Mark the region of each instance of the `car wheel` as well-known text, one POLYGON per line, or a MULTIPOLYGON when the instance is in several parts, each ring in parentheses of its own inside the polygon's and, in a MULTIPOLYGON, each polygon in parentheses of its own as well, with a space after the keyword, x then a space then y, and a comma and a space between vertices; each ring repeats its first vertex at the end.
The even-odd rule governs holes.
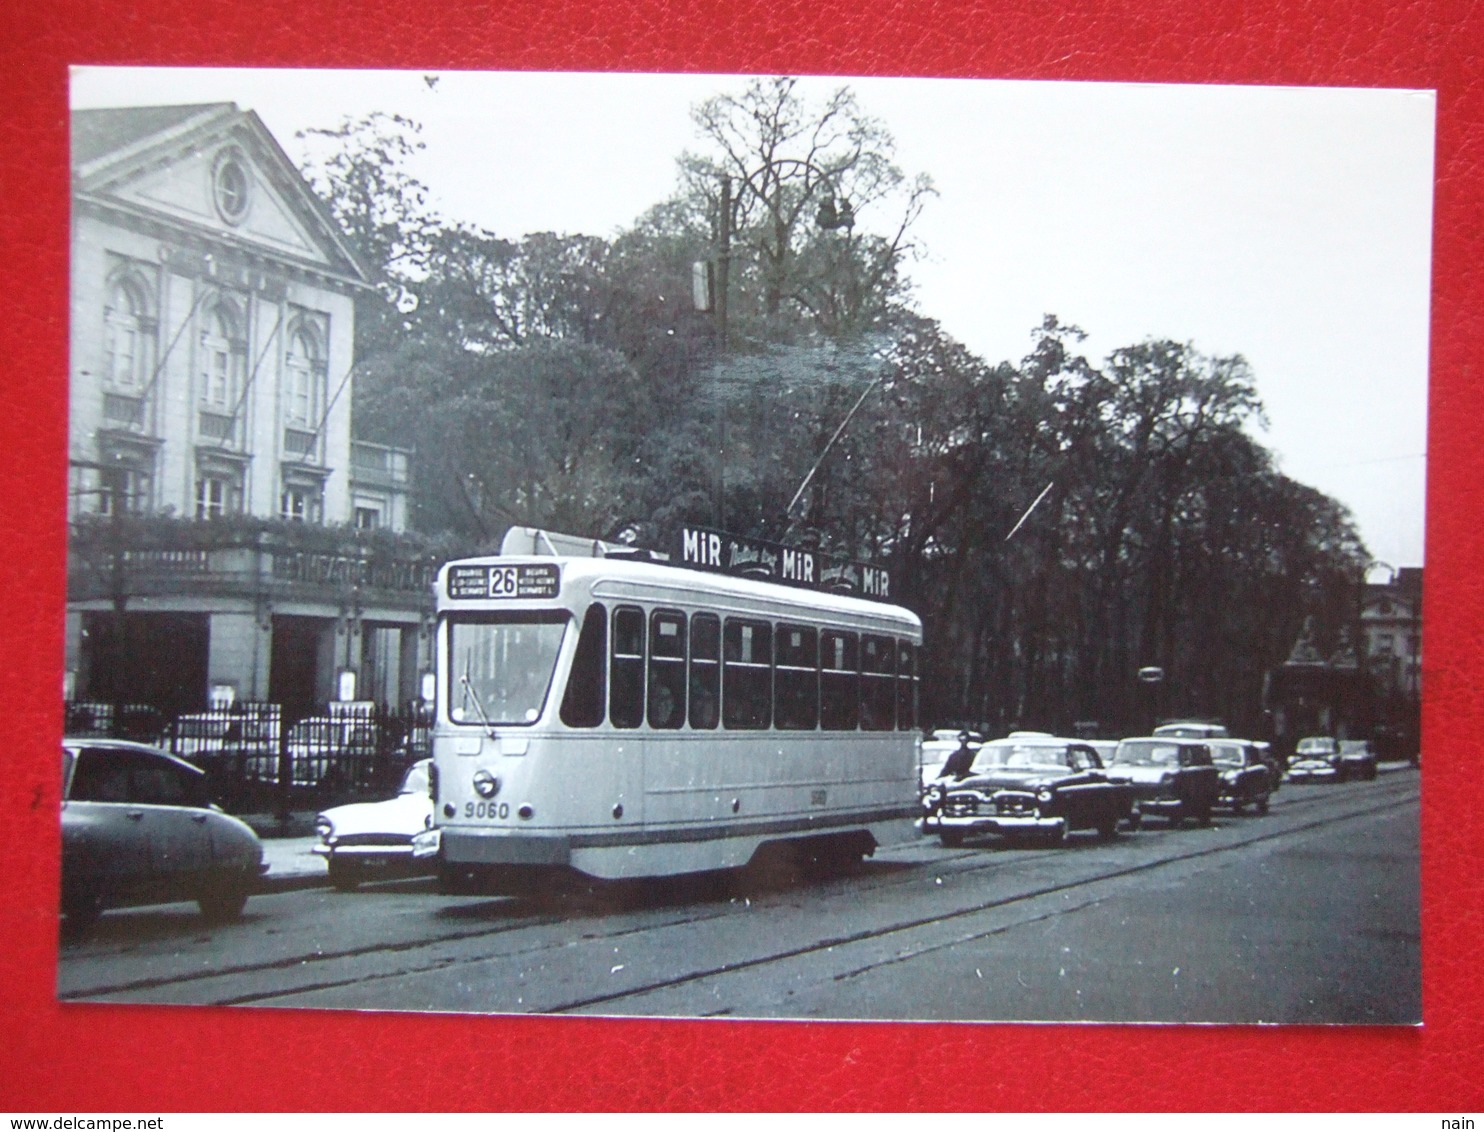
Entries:
POLYGON ((361 881, 361 872, 356 866, 331 859, 328 863, 328 874, 330 882, 336 890, 344 892, 354 891, 361 881))
POLYGON ((1197 823, 1204 826, 1210 824, 1212 819, 1212 806, 1208 804, 1194 811, 1193 817, 1197 823))
POLYGON ((1096 829, 1099 837, 1104 840, 1110 840, 1116 837, 1118 833, 1118 817, 1108 817, 1097 824, 1096 829))
POLYGON ((1265 795, 1256 800, 1255 806, 1256 812, 1260 815, 1266 815, 1269 810, 1269 797, 1265 795))
POLYGON ((240 918, 245 907, 249 893, 243 888, 234 884, 200 896, 197 901, 204 919, 212 923, 226 923, 235 921, 240 918))
POLYGON ((1131 832, 1139 830, 1142 824, 1143 816, 1142 812, 1136 809, 1130 812, 1127 817, 1127 821, 1128 827, 1131 832))
POLYGON ((939 839, 944 848, 956 848, 961 847, 964 841, 964 835, 962 831, 954 830, 944 830, 939 832, 939 839))
POLYGON ((1058 824, 1045 834, 1045 843, 1049 846, 1054 847, 1063 845, 1067 842, 1069 834, 1069 824, 1066 819, 1061 819, 1058 824))

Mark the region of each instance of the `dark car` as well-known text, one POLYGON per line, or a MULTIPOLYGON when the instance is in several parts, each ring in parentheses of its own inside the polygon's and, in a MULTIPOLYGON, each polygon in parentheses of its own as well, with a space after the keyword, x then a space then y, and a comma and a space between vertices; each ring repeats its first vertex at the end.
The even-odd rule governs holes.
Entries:
POLYGON ((181 900, 197 901, 204 916, 213 922, 237 918, 265 868, 261 843, 251 828, 215 807, 208 798, 205 772, 159 749, 127 741, 77 739, 63 743, 62 864, 62 910, 70 930, 82 929, 109 906, 181 900))
POLYGON ((1104 838, 1115 836, 1119 823, 1131 816, 1133 793, 1126 785, 1110 781, 1094 748, 1085 743, 1041 735, 1012 737, 983 744, 969 756, 951 755, 942 775, 929 786, 923 798, 923 832, 936 833, 945 846, 958 846, 967 836, 992 833, 1004 836, 1035 835, 1054 843, 1064 842, 1071 830, 1094 829, 1104 838))
POLYGON ((1378 773, 1377 759, 1368 741, 1362 740, 1341 740, 1339 746, 1339 769, 1342 778, 1350 778, 1366 780, 1376 780, 1378 773))
POLYGON ((1224 739, 1206 740, 1212 760, 1219 773, 1220 785, 1217 804, 1240 814, 1249 804, 1260 814, 1267 814, 1274 781, 1273 773, 1259 745, 1244 740, 1224 739))
POLYGON ((1122 740, 1108 769, 1109 778, 1130 784, 1135 792, 1135 814, 1140 818, 1153 814, 1164 817, 1177 826, 1188 817, 1204 824, 1208 822, 1220 792, 1219 774, 1213 764, 1208 742, 1174 737, 1147 737, 1122 740))

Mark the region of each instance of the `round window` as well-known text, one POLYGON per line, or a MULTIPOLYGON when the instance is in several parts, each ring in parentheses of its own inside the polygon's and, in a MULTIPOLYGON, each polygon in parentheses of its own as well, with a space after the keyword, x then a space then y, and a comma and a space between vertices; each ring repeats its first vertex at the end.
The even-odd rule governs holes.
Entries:
POLYGON ((231 223, 240 222, 246 214, 248 206, 249 178, 246 170, 236 154, 230 153, 217 163, 214 179, 215 197, 217 209, 224 219, 231 223))

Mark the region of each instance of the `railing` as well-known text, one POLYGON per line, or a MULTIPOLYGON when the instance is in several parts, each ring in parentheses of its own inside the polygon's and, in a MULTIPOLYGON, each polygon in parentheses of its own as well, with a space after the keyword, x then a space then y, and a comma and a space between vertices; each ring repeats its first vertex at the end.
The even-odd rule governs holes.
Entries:
POLYGON ((252 702, 171 717, 148 705, 71 702, 66 705, 65 732, 71 738, 105 737, 129 739, 156 745, 200 767, 208 776, 213 797, 228 811, 239 813, 280 813, 393 796, 408 767, 431 754, 431 712, 421 701, 398 711, 370 703, 330 704, 321 712, 296 720, 286 720, 281 704, 252 702))
POLYGON ((104 393, 103 418, 106 426, 137 432, 145 431, 145 403, 142 398, 112 393, 104 393))
POLYGON ((190 586, 251 586, 269 596, 276 592, 290 593, 292 587, 428 595, 440 561, 457 555, 461 547, 444 548, 412 535, 226 516, 206 521, 129 515, 114 523, 105 517, 75 524, 69 546, 69 599, 106 598, 122 585, 128 594, 189 591, 190 586))
POLYGON ((234 445, 236 436, 236 417, 203 411, 199 415, 199 431, 202 438, 226 446, 234 445))
POLYGON ((307 461, 314 460, 318 447, 318 433, 289 427, 284 429, 283 447, 285 455, 291 458, 307 461))
POLYGON ((409 466, 410 454, 408 450, 358 441, 351 441, 351 474, 353 480, 369 485, 395 487, 405 487, 410 483, 409 466))

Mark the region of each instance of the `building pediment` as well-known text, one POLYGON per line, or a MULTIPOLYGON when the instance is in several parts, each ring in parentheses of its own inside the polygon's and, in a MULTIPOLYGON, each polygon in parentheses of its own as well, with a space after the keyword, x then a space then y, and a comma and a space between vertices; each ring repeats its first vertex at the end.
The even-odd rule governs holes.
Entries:
POLYGON ((74 114, 74 185, 80 200, 146 219, 249 254, 313 268, 353 284, 365 285, 370 278, 328 213, 255 114, 228 103, 182 108, 173 120, 166 109, 79 111, 74 114), (99 137, 106 124, 117 144, 99 137), (88 119, 88 115, 109 116, 106 120, 88 119))

